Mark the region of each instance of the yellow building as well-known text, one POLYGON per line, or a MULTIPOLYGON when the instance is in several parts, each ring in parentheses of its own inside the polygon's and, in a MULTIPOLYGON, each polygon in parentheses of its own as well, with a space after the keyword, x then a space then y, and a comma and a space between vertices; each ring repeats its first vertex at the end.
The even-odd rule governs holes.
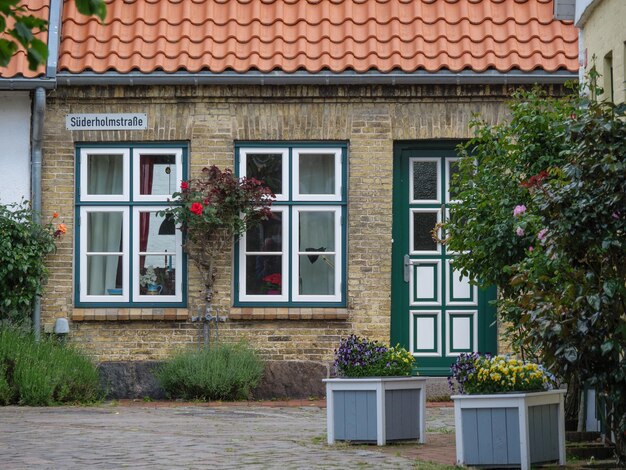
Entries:
POLYGON ((602 76, 599 83, 604 90, 603 98, 611 100, 616 103, 624 102, 626 98, 625 64, 626 60, 626 0, 576 0, 575 23, 580 30, 580 38, 579 42, 580 52, 581 74, 587 73, 594 64, 597 70, 602 76))

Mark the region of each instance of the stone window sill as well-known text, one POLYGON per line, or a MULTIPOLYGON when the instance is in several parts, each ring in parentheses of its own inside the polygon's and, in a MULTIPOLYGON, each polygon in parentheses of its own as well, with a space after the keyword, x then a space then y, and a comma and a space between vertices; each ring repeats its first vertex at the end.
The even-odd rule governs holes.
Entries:
POLYGON ((228 318, 231 320, 348 320, 348 310, 345 308, 268 308, 249 308, 232 308, 229 313, 228 318))
POLYGON ((122 321, 153 320, 184 321, 189 318, 189 314, 188 309, 174 308, 130 308, 126 309, 122 308, 97 308, 93 309, 74 309, 72 315, 72 321, 122 321))

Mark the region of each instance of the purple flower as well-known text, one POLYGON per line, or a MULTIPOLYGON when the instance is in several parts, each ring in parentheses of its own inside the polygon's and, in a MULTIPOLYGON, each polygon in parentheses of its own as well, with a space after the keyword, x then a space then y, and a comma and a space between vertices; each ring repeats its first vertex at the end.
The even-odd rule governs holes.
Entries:
POLYGON ((537 238, 543 243, 547 236, 548 229, 546 227, 538 232, 537 238))
POLYGON ((519 227, 517 227, 516 232, 517 236, 522 237, 520 236, 524 236, 525 232, 523 228, 519 227))
POLYGON ((526 211, 526 206, 524 205, 518 205, 514 208, 513 215, 514 217, 518 217, 525 213, 526 211))

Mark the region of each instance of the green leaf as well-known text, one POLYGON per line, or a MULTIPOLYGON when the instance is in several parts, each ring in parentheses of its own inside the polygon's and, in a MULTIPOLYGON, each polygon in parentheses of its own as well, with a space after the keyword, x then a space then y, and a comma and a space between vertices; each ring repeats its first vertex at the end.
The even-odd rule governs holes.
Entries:
POLYGON ((33 39, 31 46, 27 52, 27 57, 29 64, 29 70, 36 70, 41 64, 45 63, 48 56, 48 50, 46 44, 41 41, 37 39, 33 39))
POLYGON ((600 297, 597 293, 592 295, 588 295, 586 298, 587 302, 596 310, 600 310, 601 300, 600 301, 600 297))
POLYGON ((80 13, 85 15, 90 16, 94 15, 99 17, 101 21, 104 21, 106 17, 106 6, 103 0, 75 0, 77 9, 80 13))
POLYGON ((7 66, 10 60, 13 55, 17 50, 17 44, 13 41, 5 39, 0 38, 0 66, 5 67, 7 66))
POLYGON ((32 41, 33 37, 32 31, 27 25, 23 23, 22 18, 19 18, 16 22, 12 31, 11 35, 14 37, 25 47, 32 41))
POLYGON ((613 342, 611 341, 607 341, 601 345, 601 349, 603 354, 606 354, 613 350, 614 346, 613 342))

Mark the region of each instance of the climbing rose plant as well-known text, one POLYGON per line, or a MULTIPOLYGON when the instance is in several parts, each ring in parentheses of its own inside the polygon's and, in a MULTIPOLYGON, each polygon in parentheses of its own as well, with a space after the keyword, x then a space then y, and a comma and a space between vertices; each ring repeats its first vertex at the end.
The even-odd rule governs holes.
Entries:
POLYGON ((46 255, 55 251, 57 242, 67 231, 65 224, 58 222, 59 214, 55 212, 46 224, 41 224, 35 221, 34 213, 27 201, 18 204, 0 205, 0 322, 7 321, 16 324, 21 324, 28 321, 35 297, 42 294, 44 285, 48 275, 48 270, 45 263, 46 255))
POLYGON ((172 217, 184 235, 183 248, 202 275, 204 287, 204 297, 208 314, 213 295, 213 288, 216 276, 216 261, 233 243, 249 229, 272 217, 271 206, 274 194, 263 182, 253 178, 237 178, 230 169, 220 170, 216 165, 203 169, 199 178, 181 182, 180 191, 173 194, 170 208, 161 213, 167 217, 172 217))
MULTIPOLYGON (((460 195, 461 202, 451 209, 450 221, 445 225, 448 248, 459 253, 454 265, 480 285, 497 285, 499 291, 498 312, 508 329, 507 335, 524 357, 535 356, 564 379, 575 396, 584 384, 594 387, 601 401, 600 408, 607 427, 614 435, 619 465, 626 463, 626 107, 575 94, 557 99, 550 98, 540 89, 518 93, 510 106, 511 121, 496 125, 476 121, 473 125, 475 136, 461 151, 459 173, 452 185, 460 195)), ((592 76, 591 97, 599 95, 592 76)))

